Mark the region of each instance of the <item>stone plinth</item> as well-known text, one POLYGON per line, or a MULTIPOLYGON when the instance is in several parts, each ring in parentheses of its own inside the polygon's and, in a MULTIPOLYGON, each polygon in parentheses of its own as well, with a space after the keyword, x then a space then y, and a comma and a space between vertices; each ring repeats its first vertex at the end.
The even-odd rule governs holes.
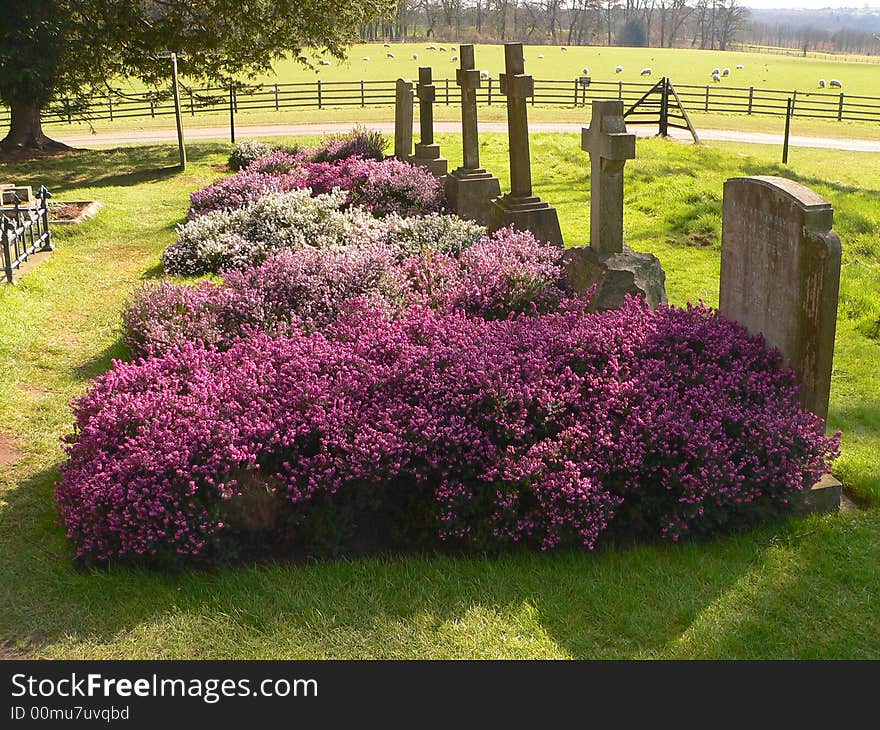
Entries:
POLYGON ((445 192, 451 207, 460 217, 475 221, 489 227, 491 223, 490 210, 490 202, 501 194, 499 180, 482 168, 474 169, 468 169, 462 167, 455 170, 445 178, 445 192))

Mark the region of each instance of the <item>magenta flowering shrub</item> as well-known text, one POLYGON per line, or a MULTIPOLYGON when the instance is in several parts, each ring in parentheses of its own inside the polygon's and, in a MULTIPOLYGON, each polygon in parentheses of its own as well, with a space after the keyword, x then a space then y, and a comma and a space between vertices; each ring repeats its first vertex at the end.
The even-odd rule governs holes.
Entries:
MULTIPOLYGON (((551 311, 568 295, 559 248, 536 240, 531 233, 503 229, 462 250, 461 254, 427 252, 402 258, 400 250, 384 243, 335 249, 305 247, 276 254, 257 266, 227 271, 222 286, 203 282, 196 287, 167 283, 137 289, 123 313, 124 339, 136 357, 154 356, 191 341, 223 349, 258 331, 280 336, 297 328, 307 332, 325 327, 335 320, 347 300, 361 298, 394 317, 401 307, 422 302, 439 309, 457 310, 488 319, 505 318, 514 313, 541 313, 551 311)), ((437 227, 436 219, 427 219, 431 230, 437 227)), ((409 239, 403 251, 410 251, 409 239)))
POLYGON ((132 365, 118 362, 73 404, 77 424, 55 494, 70 538, 82 559, 212 557, 242 536, 229 514, 243 473, 269 486, 286 510, 287 539, 314 552, 378 541, 399 546, 448 544, 485 550, 520 543, 546 549, 564 545, 595 546, 608 531, 658 535, 670 539, 731 529, 782 510, 823 472, 837 448, 836 439, 825 437, 822 421, 798 408, 794 376, 762 342, 704 307, 649 309, 634 299, 615 312, 589 313, 583 299, 571 299, 556 313, 491 321, 415 305, 393 320, 365 304, 353 304, 323 331, 280 338, 254 336, 221 353, 188 345, 132 365))
POLYGON ((337 188, 348 192, 348 204, 362 206, 378 218, 393 214, 404 216, 424 215, 442 210, 447 205, 441 182, 423 168, 393 159, 379 161, 352 156, 339 160, 310 160, 303 154, 277 151, 268 156, 257 160, 240 172, 191 193, 189 220, 213 211, 241 208, 272 192, 284 192, 299 188, 309 188, 313 195, 328 193, 337 188))
POLYGON ((324 140, 315 148, 309 151, 310 158, 315 161, 322 162, 329 162, 354 157, 365 159, 383 160, 388 143, 383 134, 377 131, 368 129, 362 126, 357 126, 347 133, 342 135, 332 136, 324 140))
POLYGON ((350 198, 352 204, 362 206, 379 218, 394 213, 405 217, 439 212, 446 207, 446 199, 441 182, 425 168, 392 158, 383 161, 369 160, 358 160, 352 164, 353 181, 350 198))

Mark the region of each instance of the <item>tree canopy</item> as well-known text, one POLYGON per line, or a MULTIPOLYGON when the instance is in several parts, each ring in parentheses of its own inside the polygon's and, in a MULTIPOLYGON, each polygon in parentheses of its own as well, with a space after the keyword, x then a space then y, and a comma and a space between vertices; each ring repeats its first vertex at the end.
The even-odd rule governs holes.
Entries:
POLYGON ((145 0, 6 0, 0 19, 0 101, 12 110, 10 130, 0 147, 44 147, 53 144, 41 131, 39 111, 61 94, 74 97, 110 88, 122 78, 130 77, 155 86, 168 84, 168 52, 178 52, 180 73, 192 79, 215 81, 267 72, 278 58, 289 56, 309 65, 308 51, 322 50, 340 59, 362 24, 392 11, 393 0, 145 0))

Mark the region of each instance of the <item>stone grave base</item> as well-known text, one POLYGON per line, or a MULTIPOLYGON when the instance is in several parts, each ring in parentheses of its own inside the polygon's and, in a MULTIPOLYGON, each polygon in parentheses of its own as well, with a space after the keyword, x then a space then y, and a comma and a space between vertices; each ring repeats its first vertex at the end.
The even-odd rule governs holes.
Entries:
POLYGON ((562 246, 564 245, 556 209, 534 195, 527 198, 515 198, 509 195, 505 195, 492 201, 490 228, 497 229, 513 224, 517 229, 531 231, 537 240, 562 246))
POLYGON ((622 306, 626 295, 642 295, 652 309, 667 301, 665 289, 665 274, 656 255, 636 252, 625 245, 621 253, 597 253, 589 245, 567 249, 563 256, 568 282, 577 293, 586 293, 595 285, 596 291, 591 301, 591 309, 596 310, 614 309, 622 306))
POLYGON ((794 502, 796 510, 800 513, 827 512, 837 511, 841 507, 842 487, 840 482, 829 473, 827 473, 807 491, 799 495, 794 502))
POLYGON ((417 143, 415 146, 415 155, 408 160, 413 164, 427 168, 432 174, 439 178, 442 178, 447 175, 448 168, 448 164, 446 159, 440 156, 439 145, 434 144, 428 145, 417 143))
POLYGON ((462 168, 458 168, 445 177, 445 191, 451 207, 460 217, 475 221, 486 226, 490 226, 490 202, 501 194, 499 180, 484 169, 470 170, 462 168))

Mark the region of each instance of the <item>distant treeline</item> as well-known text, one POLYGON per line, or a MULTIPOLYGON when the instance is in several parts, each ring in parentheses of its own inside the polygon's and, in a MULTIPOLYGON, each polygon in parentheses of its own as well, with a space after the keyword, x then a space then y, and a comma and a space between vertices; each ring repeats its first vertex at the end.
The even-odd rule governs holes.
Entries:
POLYGON ((365 41, 441 39, 447 41, 486 42, 521 41, 536 44, 683 47, 725 50, 738 43, 846 53, 880 54, 880 35, 858 29, 837 27, 825 30, 816 27, 782 22, 772 16, 762 23, 738 0, 399 0, 393 17, 361 27, 361 39, 365 41))

